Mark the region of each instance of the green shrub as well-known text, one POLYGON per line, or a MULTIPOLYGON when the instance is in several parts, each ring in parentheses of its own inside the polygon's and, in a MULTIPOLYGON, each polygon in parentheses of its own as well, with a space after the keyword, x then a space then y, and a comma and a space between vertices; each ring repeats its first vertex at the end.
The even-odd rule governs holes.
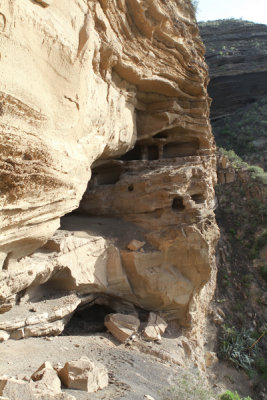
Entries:
POLYGON ((252 331, 243 329, 241 331, 237 331, 234 327, 223 326, 223 331, 222 335, 220 339, 220 346, 218 354, 221 359, 228 360, 232 362, 236 367, 244 369, 247 373, 251 373, 253 364, 254 364, 254 359, 256 355, 257 346, 252 346, 255 341, 252 335, 252 331))
POLYGON ((161 399, 164 400, 214 400, 215 397, 212 391, 209 387, 207 383, 198 374, 194 373, 187 372, 183 372, 178 378, 177 383, 171 386, 164 388, 160 393, 161 399))
POLYGON ((228 390, 220 396, 220 400, 253 400, 250 397, 242 398, 241 399, 237 392, 234 393, 228 390))

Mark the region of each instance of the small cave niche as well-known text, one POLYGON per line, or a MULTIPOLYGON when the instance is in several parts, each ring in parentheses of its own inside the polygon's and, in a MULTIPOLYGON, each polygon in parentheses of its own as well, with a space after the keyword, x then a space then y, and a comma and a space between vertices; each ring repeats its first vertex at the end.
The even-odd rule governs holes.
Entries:
POLYGON ((199 142, 198 140, 190 140, 192 141, 176 143, 178 142, 171 142, 166 144, 163 149, 163 158, 171 158, 180 157, 193 156, 197 155, 198 151, 200 147, 199 142))
POLYGON ((62 334, 62 335, 66 336, 80 334, 78 335, 85 334, 91 334, 99 332, 105 332, 107 329, 104 324, 104 322, 106 315, 114 312, 113 309, 105 305, 94 304, 92 305, 90 304, 76 310, 67 324, 62 334))
POLYGON ((191 199, 197 204, 201 204, 205 202, 205 198, 203 194, 199 193, 197 194, 195 194, 191 195, 191 199))
POLYGON ((118 164, 119 165, 113 164, 107 164, 94 168, 92 171, 92 176, 90 181, 89 182, 87 191, 88 190, 89 190, 95 187, 95 186, 110 185, 117 183, 119 181, 122 171, 122 166, 118 164))
POLYGON ((185 207, 183 203, 183 198, 181 196, 177 196, 173 198, 172 205, 172 210, 178 212, 178 211, 182 211, 186 208, 185 207))
POLYGON ((159 150, 157 145, 136 145, 133 149, 128 152, 121 157, 120 160, 126 161, 147 160, 158 160, 159 158, 159 150))
POLYGON ((133 149, 126 153, 122 156, 121 155, 120 160, 126 161, 141 160, 142 158, 142 150, 141 146, 136 145, 133 149))

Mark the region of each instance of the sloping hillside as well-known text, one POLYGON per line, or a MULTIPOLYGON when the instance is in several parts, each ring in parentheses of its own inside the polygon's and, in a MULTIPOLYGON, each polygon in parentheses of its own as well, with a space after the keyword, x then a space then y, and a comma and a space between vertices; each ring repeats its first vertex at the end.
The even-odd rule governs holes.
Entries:
POLYGON ((229 19, 208 22, 200 24, 200 32, 206 47, 206 60, 209 66, 210 74, 209 95, 213 99, 211 109, 211 120, 217 145, 228 150, 232 149, 248 162, 258 165, 266 169, 267 155, 267 37, 267 26, 246 21, 229 19))

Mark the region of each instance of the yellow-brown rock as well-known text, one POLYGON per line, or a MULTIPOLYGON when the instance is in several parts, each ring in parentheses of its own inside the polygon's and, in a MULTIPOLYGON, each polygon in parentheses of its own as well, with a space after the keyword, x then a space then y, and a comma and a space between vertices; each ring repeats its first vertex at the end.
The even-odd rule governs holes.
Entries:
POLYGON ((11 260, 31 252, 50 237, 59 225, 59 217, 76 208, 90 178, 90 167, 93 161, 118 156, 133 146, 137 136, 145 140, 165 129, 171 129, 184 145, 202 149, 210 146, 211 134, 207 123, 208 105, 206 90, 207 70, 203 60, 203 47, 199 39, 190 5, 184 0, 179 5, 173 0, 165 4, 160 1, 112 0, 87 3, 81 0, 62 2, 42 1, 49 7, 42 7, 36 2, 24 0, 19 2, 2 0, 0 10, 3 21, 0 37, 1 55, 1 131, 0 170, 1 186, 0 247, 2 263, 6 266, 11 260))
POLYGON ((1 53, 0 108, 1 118, 0 143, 0 260, 2 267, 0 274, 0 308, 3 312, 12 307, 16 310, 16 293, 25 291, 24 304, 37 296, 39 287, 51 284, 56 290, 75 291, 69 307, 59 308, 53 317, 47 309, 28 321, 27 311, 17 320, 10 310, 1 321, 3 329, 15 336, 35 336, 60 333, 83 296, 95 294, 113 296, 151 311, 161 311, 166 319, 178 319, 182 326, 198 326, 214 290, 215 278, 215 246, 218 233, 213 213, 216 160, 214 153, 215 148, 209 122, 208 74, 204 58, 204 48, 200 40, 191 3, 186 0, 104 0, 87 2, 83 0, 59 1, 2 0, 0 8, 2 19, 0 38, 1 53), (51 238, 60 224, 60 217, 79 207, 78 212, 88 215, 79 219, 63 218, 60 226, 70 233, 59 231, 51 238), (138 251, 126 249, 133 239, 145 244, 138 251))
POLYGON ((83 357, 78 360, 71 361, 67 362, 63 368, 59 372, 59 376, 62 381, 66 387, 74 389, 83 390, 89 392, 95 392, 100 389, 102 389, 108 385, 108 372, 106 368, 101 364, 96 365, 86 357, 83 357))

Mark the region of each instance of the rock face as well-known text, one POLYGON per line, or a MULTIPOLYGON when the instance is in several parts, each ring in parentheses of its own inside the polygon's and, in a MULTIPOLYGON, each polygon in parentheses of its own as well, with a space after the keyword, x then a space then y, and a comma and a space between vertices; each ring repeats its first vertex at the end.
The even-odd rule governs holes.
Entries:
POLYGON ((256 101, 266 94, 267 88, 267 26, 262 24, 257 24, 250 22, 239 20, 219 20, 200 24, 200 32, 207 49, 206 60, 209 66, 211 80, 209 86, 209 94, 213 100, 211 108, 211 118, 217 118, 233 112, 243 106, 256 101))
POLYGON ((191 3, 185 0, 155 1, 117 0, 90 2, 76 0, 69 3, 45 1, 37 2, 24 0, 16 3, 6 0, 1 3, 2 32, 0 36, 2 57, 1 66, 1 139, 0 156, 1 222, 0 251, 2 263, 0 301, 1 317, 0 328, 17 338, 21 337, 57 334, 63 329, 76 307, 95 300, 96 295, 113 299, 114 309, 124 301, 148 310, 161 311, 167 319, 178 319, 183 326, 198 327, 215 286, 215 246, 218 234, 213 212, 213 186, 216 180, 215 148, 209 121, 209 99, 207 93, 207 68, 204 62, 204 48, 199 38, 191 3), (72 291, 70 300, 48 308, 58 290, 63 290, 62 300, 72 291), (57 231, 60 217, 77 208, 78 213, 88 215, 67 217, 61 221, 61 231, 57 231), (133 239, 145 243, 134 250, 127 247, 133 239))

